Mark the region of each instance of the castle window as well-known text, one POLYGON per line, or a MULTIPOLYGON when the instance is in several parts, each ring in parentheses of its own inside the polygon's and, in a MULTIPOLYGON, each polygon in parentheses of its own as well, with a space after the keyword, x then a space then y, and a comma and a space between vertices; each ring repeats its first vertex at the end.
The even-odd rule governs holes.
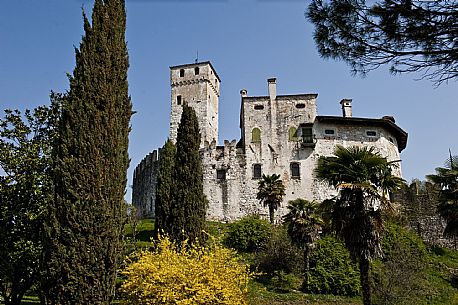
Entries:
POLYGON ((366 131, 366 136, 371 137, 375 137, 377 136, 377 132, 373 130, 370 130, 366 131))
POLYGON ((262 175, 262 169, 261 164, 254 164, 253 167, 253 179, 260 179, 262 175))
POLYGON ((176 100, 177 100, 177 104, 180 105, 181 105, 182 101, 182 96, 181 95, 177 95, 176 100))
POLYGON ((296 104, 296 108, 300 109, 305 108, 305 104, 301 103, 297 103, 299 104, 296 104))
POLYGON ((199 71, 200 73, 199 67, 195 67, 194 71, 195 73, 195 75, 199 75, 199 71))
POLYGON ((300 178, 300 164, 296 162, 292 162, 291 164, 290 162, 291 177, 294 178, 300 178))
POLYGON ((180 75, 180 77, 184 77, 185 71, 184 69, 180 69, 180 73, 179 71, 180 75))
POLYGON ((333 129, 325 129, 325 135, 331 136, 335 135, 335 130, 333 129))
POLYGON ((225 180, 226 178, 226 170, 222 169, 218 169, 216 172, 217 176, 217 179, 220 180, 225 180))
POLYGON ((253 128, 252 133, 252 142, 255 143, 260 143, 261 141, 261 130, 258 128, 253 128))
POLYGON ((255 105, 254 108, 256 110, 263 110, 264 108, 264 106, 262 105, 255 105))
POLYGON ((303 143, 313 143, 313 134, 312 127, 305 127, 301 126, 303 127, 299 127, 298 134, 298 136, 302 138, 303 143))
POLYGON ((295 127, 291 127, 289 130, 289 141, 297 141, 297 129, 295 127))

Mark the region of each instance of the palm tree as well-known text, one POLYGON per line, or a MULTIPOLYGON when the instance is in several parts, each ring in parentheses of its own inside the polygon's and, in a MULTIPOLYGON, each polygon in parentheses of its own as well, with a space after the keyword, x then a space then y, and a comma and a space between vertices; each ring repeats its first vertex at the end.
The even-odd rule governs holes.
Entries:
POLYGON ((359 262, 360 272, 360 278, 363 294, 363 304, 371 305, 371 296, 369 274, 370 260, 382 256, 381 241, 381 234, 383 230, 383 223, 381 213, 381 209, 393 209, 387 196, 389 192, 400 188, 405 183, 403 179, 392 174, 392 169, 397 161, 389 162, 372 148, 352 146, 354 147, 345 148, 341 146, 337 146, 332 157, 320 157, 315 171, 317 178, 328 183, 340 192, 331 205, 332 221, 332 228, 344 242, 352 257, 359 262))
POLYGON ((314 247, 314 243, 319 237, 319 231, 324 222, 318 212, 317 214, 318 205, 316 202, 312 202, 299 198, 289 202, 287 207, 289 211, 283 218, 284 222, 287 226, 287 231, 293 243, 297 245, 303 249, 305 272, 305 278, 302 287, 304 291, 308 291, 309 281, 309 256, 314 247))
POLYGON ((274 214, 280 205, 285 194, 285 187, 283 183, 280 179, 280 175, 275 174, 271 175, 267 175, 263 174, 262 178, 259 182, 258 187, 257 199, 259 199, 261 203, 263 203, 264 207, 269 206, 269 217, 272 224, 274 223, 274 214))
POLYGON ((436 174, 428 175, 426 176, 428 180, 432 182, 439 192, 438 202, 439 200, 438 211, 441 216, 446 222, 446 226, 444 230, 444 235, 448 237, 458 237, 458 156, 452 156, 450 153, 450 158, 446 161, 445 166, 436 168, 436 174))

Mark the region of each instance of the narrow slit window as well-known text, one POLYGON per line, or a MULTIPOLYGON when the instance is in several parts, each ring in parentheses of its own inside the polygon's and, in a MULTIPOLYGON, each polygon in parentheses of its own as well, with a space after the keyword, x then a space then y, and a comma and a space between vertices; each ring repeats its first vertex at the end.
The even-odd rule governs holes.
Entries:
POLYGON ((296 104, 296 108, 301 109, 305 108, 305 104, 301 103, 297 103, 299 104, 296 104))
POLYGON ((290 165, 291 175, 292 178, 300 178, 300 164, 296 162, 292 162, 290 165))
POLYGON ((261 164, 254 164, 253 169, 253 178, 256 179, 260 179, 262 175, 262 169, 261 164))
POLYGON ((181 95, 177 95, 176 100, 178 105, 181 105, 182 101, 182 96, 181 95))
POLYGON ((325 129, 325 135, 331 136, 335 135, 335 130, 333 129, 325 129))
POLYGON ((200 71, 199 67, 195 67, 194 71, 195 73, 195 75, 199 75, 200 71))
POLYGON ((254 108, 256 110, 263 110, 264 108, 264 106, 262 105, 255 105, 254 108))
POLYGON ((180 77, 184 77, 185 74, 185 70, 184 69, 180 69, 180 73, 179 71, 180 75, 180 77))

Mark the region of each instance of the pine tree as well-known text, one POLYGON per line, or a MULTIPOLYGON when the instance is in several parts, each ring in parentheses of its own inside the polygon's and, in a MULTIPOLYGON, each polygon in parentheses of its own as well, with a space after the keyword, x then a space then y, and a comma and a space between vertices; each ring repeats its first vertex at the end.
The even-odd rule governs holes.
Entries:
POLYGON ((62 96, 62 114, 53 153, 54 160, 53 169, 54 197, 48 211, 49 219, 46 224, 44 264, 45 268, 42 287, 46 304, 110 304, 114 294, 116 275, 122 247, 122 230, 126 217, 126 208, 123 200, 126 184, 126 172, 129 164, 128 145, 129 122, 132 113, 127 80, 128 58, 125 36, 126 20, 124 0, 95 0, 92 16, 92 25, 84 13, 84 34, 80 47, 76 51, 76 66, 70 79, 70 91, 62 96))
POLYGON ((155 210, 155 232, 154 236, 158 237, 158 235, 164 233, 169 235, 171 234, 170 227, 170 223, 171 203, 173 198, 172 193, 173 182, 172 175, 173 173, 176 155, 176 146, 169 139, 164 145, 160 151, 159 158, 159 167, 156 193, 155 210))
POLYGON ((184 104, 181 120, 178 128, 176 157, 173 175, 173 179, 175 182, 173 186, 173 195, 171 219, 171 238, 177 241, 183 241, 187 239, 190 242, 203 241, 204 237, 203 232, 205 224, 205 219, 208 202, 203 192, 203 175, 201 161, 199 154, 200 136, 197 118, 194 109, 184 104))

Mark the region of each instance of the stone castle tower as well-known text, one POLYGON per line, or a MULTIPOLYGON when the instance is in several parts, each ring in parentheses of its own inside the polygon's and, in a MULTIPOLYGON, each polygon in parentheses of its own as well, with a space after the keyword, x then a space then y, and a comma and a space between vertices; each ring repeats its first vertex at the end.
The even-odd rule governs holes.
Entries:
POLYGON ((218 107, 220 91, 220 79, 210 62, 200 62, 202 63, 189 64, 170 67, 171 95, 171 110, 169 138, 174 142, 176 141, 178 127, 182 112, 182 104, 186 103, 195 110, 199 123, 201 135, 201 148, 204 147, 204 143, 218 142, 218 107))
MULTIPOLYGON (((218 146, 218 105, 220 85, 220 79, 210 61, 170 67, 171 93, 170 140, 175 141, 182 110, 182 104, 186 103, 194 109, 198 118, 201 135, 200 155, 202 159, 204 191, 209 201, 208 218, 214 220, 231 221, 253 213, 267 216, 268 212, 256 198, 258 183, 263 174, 279 174, 286 187, 285 195, 282 205, 276 213, 278 218, 287 212, 286 203, 297 198, 320 201, 335 195, 335 191, 314 178, 314 171, 319 157, 332 155, 336 145, 349 146, 372 146, 390 161, 400 160, 400 152, 406 147, 407 133, 395 124, 394 118, 390 116, 379 118, 358 118, 352 116, 352 99, 344 99, 340 101, 343 116, 318 116, 316 105, 318 94, 310 93, 282 95, 277 93, 277 83, 275 77, 267 80, 267 96, 248 96, 247 90, 241 90, 240 126, 241 136, 239 140, 224 140, 222 145, 218 146)), ((134 172, 132 203, 142 212, 143 216, 154 216, 158 164, 160 160, 160 152, 154 151, 141 161, 134 172)), ((395 173, 401 177, 401 171, 399 167, 395 173)))

